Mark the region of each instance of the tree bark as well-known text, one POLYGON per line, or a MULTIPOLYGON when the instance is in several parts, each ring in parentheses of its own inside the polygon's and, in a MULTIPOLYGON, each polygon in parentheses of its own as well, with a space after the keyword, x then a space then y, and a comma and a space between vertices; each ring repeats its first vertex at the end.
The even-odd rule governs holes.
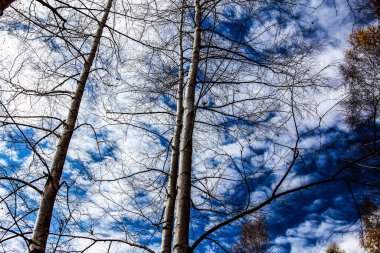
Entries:
POLYGON ((184 119, 182 135, 180 163, 178 185, 178 195, 176 219, 174 234, 174 253, 183 253, 187 252, 189 246, 188 243, 189 235, 190 213, 191 187, 192 155, 193 148, 192 146, 193 130, 195 113, 195 109, 194 105, 195 101, 195 89, 200 55, 201 41, 201 9, 200 0, 194 0, 195 10, 195 22, 193 48, 191 62, 191 67, 189 72, 186 90, 185 104, 184 119))
POLYGON ((2 16, 5 9, 9 7, 15 0, 0 0, 0 16, 2 16))
POLYGON ((73 133, 86 83, 97 51, 99 46, 101 37, 112 5, 112 0, 108 0, 103 16, 98 26, 90 52, 84 64, 77 86, 74 97, 72 101, 66 121, 64 124, 62 133, 58 141, 55 154, 41 200, 39 209, 31 241, 30 242, 29 249, 31 253, 41 253, 45 252, 54 205, 55 200, 60 186, 60 181, 70 141, 73 133))
POLYGON ((184 8, 184 2, 182 1, 181 9, 180 13, 181 17, 179 31, 179 70, 178 79, 179 77, 177 92, 177 111, 175 132, 173 138, 172 147, 171 162, 169 176, 169 180, 168 184, 169 186, 165 210, 164 219, 164 224, 162 234, 161 253, 170 253, 172 244, 173 234, 173 228, 175 208, 175 204, 177 193, 177 187, 178 173, 180 150, 180 143, 182 127, 183 113, 183 86, 184 82, 183 53, 183 34, 184 8))

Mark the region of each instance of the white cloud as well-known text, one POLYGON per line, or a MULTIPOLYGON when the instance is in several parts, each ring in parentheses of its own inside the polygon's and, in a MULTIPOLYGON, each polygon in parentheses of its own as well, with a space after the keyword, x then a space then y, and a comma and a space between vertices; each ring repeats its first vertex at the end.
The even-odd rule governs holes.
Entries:
POLYGON ((341 228, 345 226, 344 222, 327 217, 323 220, 307 220, 295 227, 287 229, 285 235, 275 238, 273 248, 274 252, 287 252, 284 247, 289 244, 290 248, 290 253, 306 252, 315 253, 325 253, 328 245, 333 242, 337 243, 338 245, 348 253, 364 253, 364 250, 360 248, 360 245, 357 233, 354 231, 357 226, 351 226, 349 232, 340 231, 341 228))

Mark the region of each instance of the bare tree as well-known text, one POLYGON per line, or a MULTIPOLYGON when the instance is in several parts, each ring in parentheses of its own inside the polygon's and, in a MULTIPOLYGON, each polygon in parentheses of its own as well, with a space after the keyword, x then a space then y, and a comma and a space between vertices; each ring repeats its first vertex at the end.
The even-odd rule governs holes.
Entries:
POLYGON ((161 249, 162 253, 170 253, 172 246, 174 217, 175 213, 175 203, 177 195, 177 189, 178 171, 180 155, 180 144, 182 128, 183 110, 183 96, 184 74, 184 69, 183 36, 183 30, 185 1, 182 1, 180 14, 179 35, 178 33, 179 43, 179 67, 178 76, 177 101, 177 113, 176 120, 175 131, 172 142, 172 146, 171 163, 169 173, 168 191, 167 196, 167 201, 165 207, 164 222, 162 234, 162 240, 161 249))
POLYGON ((198 65, 200 57, 201 37, 201 18, 202 20, 201 4, 199 0, 195 0, 194 3, 195 13, 195 17, 194 40, 192 50, 191 67, 188 76, 186 87, 186 96, 184 101, 185 105, 184 110, 184 119, 181 144, 181 152, 179 172, 178 183, 178 195, 176 221, 174 233, 174 252, 176 253, 187 252, 188 248, 189 227, 190 221, 191 179, 191 174, 193 146, 193 130, 195 115, 195 89, 198 70, 198 65))
MULTIPOLYGON (((92 104, 82 115, 89 120, 77 121, 80 97, 74 99, 68 118, 42 115, 19 116, 20 110, 3 103, 1 121, 6 130, 16 127, 18 135, 10 133, 6 142, 23 143, 32 150, 35 162, 49 168, 49 153, 56 152, 51 171, 40 177, 28 177, 24 175, 11 175, 6 169, 0 178, 10 194, 2 203, 11 203, 10 198, 16 196, 14 203, 28 203, 27 213, 34 213, 36 209, 18 188, 29 189, 47 199, 50 191, 48 210, 41 207, 38 221, 45 220, 33 237, 41 238, 50 233, 51 248, 57 251, 81 248, 84 252, 95 245, 106 244, 110 252, 113 245, 131 246, 150 252, 149 244, 160 237, 159 233, 162 227, 161 252, 192 252, 206 239, 223 248, 223 238, 214 238, 214 233, 226 234, 225 227, 268 206, 276 200, 296 192, 334 182, 348 180, 344 172, 358 162, 362 162, 376 154, 377 149, 355 160, 350 158, 347 163, 312 181, 303 182, 303 171, 308 169, 304 162, 306 156, 325 152, 325 144, 313 139, 324 126, 324 115, 320 115, 315 95, 330 89, 323 76, 324 68, 318 69, 315 64, 318 45, 304 37, 296 2, 252 1, 196 1, 193 3, 143 1, 136 3, 118 1, 115 8, 107 11, 115 17, 113 26, 97 20, 97 15, 104 11, 102 4, 95 2, 54 2, 67 23, 58 17, 55 24, 41 25, 42 17, 32 8, 26 12, 15 9, 21 21, 27 20, 40 29, 24 28, 45 41, 53 53, 57 49, 54 43, 59 38, 68 48, 63 54, 64 64, 70 71, 65 72, 60 64, 34 64, 39 73, 53 82, 59 77, 65 80, 52 90, 45 91, 43 81, 37 89, 27 89, 15 79, 23 75, 10 75, 6 92, 15 96, 24 95, 54 99, 50 106, 67 105, 67 100, 57 98, 74 96, 66 80, 80 79, 75 96, 87 89, 92 104), (99 35, 105 44, 99 53, 91 29, 93 22, 102 26, 107 35, 99 35), (42 147, 39 140, 53 136, 61 138, 57 149, 42 147), (70 151, 81 159, 65 158, 74 129, 79 135, 80 143, 70 144, 70 151), (74 167, 72 179, 62 174, 63 164, 74 167), (105 222, 114 234, 109 237, 104 236, 105 222), (256 196, 261 185, 266 189, 265 196, 256 196), (22 129, 33 129, 39 133, 32 136, 22 129), (98 65, 90 67, 90 56, 94 57, 98 65), (285 27, 289 24, 298 31, 294 34, 285 27), (91 43, 95 53, 86 55, 91 43), (83 57, 88 70, 83 69, 80 63, 83 57), (57 215, 52 215, 55 197, 57 215), (40 181, 47 179, 44 192, 40 181), (173 246, 173 219, 176 215, 173 246), (195 232, 193 236, 189 232, 193 226, 195 232), (74 243, 86 241, 79 247, 74 243), (91 144, 85 141, 90 134, 91 144), (63 126, 62 135, 57 131, 63 126), (104 93, 99 99, 99 90, 104 93), (81 133, 82 127, 89 130, 81 133), (314 143, 311 148, 306 143, 314 143)), ((20 218, 24 213, 15 205, 9 207, 10 224, 1 229, 8 236, 0 242, 21 237, 28 245, 31 225, 28 219, 20 218)), ((44 244, 33 238, 30 246, 36 249, 44 244)))
MULTIPOLYGON (((305 76, 304 70, 299 69, 300 73, 296 72, 303 58, 302 53, 290 50, 288 54, 292 57, 283 57, 284 61, 280 60, 282 56, 267 49, 269 53, 273 53, 273 57, 259 53, 253 49, 249 42, 245 41, 245 35, 235 35, 234 31, 229 34, 224 34, 218 30, 219 18, 217 11, 213 18, 209 18, 217 8, 211 3, 203 3, 194 1, 195 14, 191 66, 188 76, 185 99, 184 127, 182 134, 180 168, 178 186, 178 196, 174 246, 174 252, 188 252, 189 226, 190 222, 191 194, 193 182, 192 178, 194 173, 193 167, 193 137, 196 133, 195 126, 198 122, 213 125, 210 118, 220 116, 220 118, 229 117, 231 121, 257 123, 261 117, 265 118, 270 112, 275 113, 279 104, 275 102, 270 105, 265 102, 276 100, 276 92, 294 94, 293 87, 296 86, 298 76, 305 76), (260 86, 273 85, 272 94, 238 100, 233 97, 235 92, 232 88, 233 83, 237 87, 249 84, 260 86), (272 73, 279 78, 279 84, 288 78, 293 78, 293 84, 280 84, 277 88, 273 77, 270 82, 262 81, 272 73), (255 111, 244 112, 238 103, 253 102, 257 101, 255 111), (215 106, 205 103, 201 106, 203 99, 207 100, 212 90, 216 99, 223 101, 215 106), (242 76, 238 76, 245 71, 254 73, 258 76, 252 76, 253 80, 238 80, 242 76), (213 115, 209 118, 201 117, 199 121, 195 118, 196 109, 204 110, 206 116, 213 115), (200 93, 196 99, 195 88, 199 82, 202 86, 200 93), (206 20, 211 23, 215 22, 212 26, 208 25, 203 29, 202 24, 206 20), (228 99, 222 100, 223 95, 232 97, 232 101, 228 99), (252 50, 252 55, 247 55, 245 50, 252 50), (287 67, 296 69, 293 74, 287 67), (200 54, 201 48, 204 49, 204 55, 200 54), (226 93, 219 95, 220 89, 226 93), (233 67, 229 73, 229 65, 233 67), (213 67, 214 62, 219 63, 213 67)), ((261 6, 251 6, 247 3, 239 3, 253 13, 259 13, 261 6)), ((296 118, 293 96, 290 100, 290 107, 294 109, 293 114, 289 110, 290 118, 296 118)), ((275 37, 274 48, 286 41, 275 37)), ((213 200, 218 198, 205 189, 204 191, 209 198, 213 200)), ((294 153, 293 164, 298 157, 297 147, 293 147, 294 153)), ((314 80, 309 82, 320 83, 318 77, 314 76, 314 80)), ((198 180, 199 184, 207 185, 207 178, 205 178, 206 184, 198 180)), ((249 199, 248 203, 242 208, 247 208, 251 204, 249 199)), ((279 182, 275 192, 281 185, 284 179, 279 182)), ((263 26, 264 32, 271 29, 263 26)), ((229 123, 224 123, 219 122, 219 126, 229 123)), ((210 212, 217 212, 211 208, 210 212)))
POLYGON ((112 0, 109 0, 106 5, 104 13, 97 30, 94 39, 90 52, 86 60, 80 76, 67 119, 64 124, 63 130, 60 137, 54 159, 51 166, 46 184, 45 185, 33 233, 29 248, 34 253, 45 252, 53 210, 55 199, 61 186, 60 181, 69 145, 75 126, 80 107, 81 102, 87 80, 100 43, 100 41, 112 4, 112 0))
POLYGON ((270 241, 268 233, 266 229, 266 225, 264 216, 260 216, 260 217, 254 220, 250 220, 242 225, 242 229, 241 240, 233 247, 232 252, 249 253, 263 253, 268 252, 269 244, 270 241))

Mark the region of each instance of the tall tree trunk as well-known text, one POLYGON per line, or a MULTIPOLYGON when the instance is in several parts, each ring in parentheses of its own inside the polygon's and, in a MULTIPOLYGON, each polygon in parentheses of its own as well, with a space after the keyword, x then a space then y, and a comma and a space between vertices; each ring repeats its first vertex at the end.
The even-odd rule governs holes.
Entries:
POLYGON ((161 253, 170 253, 172 244, 173 234, 173 228, 175 208, 175 204, 177 193, 177 184, 178 174, 179 160, 180 152, 179 152, 182 127, 183 111, 183 86, 184 82, 183 53, 183 33, 184 11, 184 0, 182 2, 180 14, 181 15, 179 31, 179 72, 178 79, 179 77, 177 92, 177 111, 175 132, 173 138, 171 161, 170 169, 169 174, 169 180, 168 184, 169 186, 168 193, 165 210, 164 219, 164 225, 162 233, 161 253))
POLYGON ((108 0, 103 16, 98 26, 90 52, 84 64, 77 86, 74 97, 71 103, 70 109, 57 145, 55 154, 47 181, 45 185, 33 233, 29 248, 31 253, 41 253, 45 252, 53 210, 54 204, 60 185, 60 181, 70 141, 73 133, 86 83, 97 51, 99 46, 101 37, 109 14, 112 3, 112 0, 108 0))
POLYGON ((0 0, 0 16, 2 16, 5 9, 9 7, 15 0, 0 0))
POLYGON ((184 121, 182 134, 180 163, 178 185, 178 194, 177 209, 174 236, 174 253, 184 253, 187 251, 188 247, 190 216, 191 184, 192 156, 192 151, 193 149, 192 144, 195 110, 194 106, 195 100, 195 89, 200 55, 201 41, 201 16, 202 18, 200 0, 194 0, 195 10, 195 22, 194 39, 192 51, 191 66, 188 77, 186 92, 185 102, 184 121))

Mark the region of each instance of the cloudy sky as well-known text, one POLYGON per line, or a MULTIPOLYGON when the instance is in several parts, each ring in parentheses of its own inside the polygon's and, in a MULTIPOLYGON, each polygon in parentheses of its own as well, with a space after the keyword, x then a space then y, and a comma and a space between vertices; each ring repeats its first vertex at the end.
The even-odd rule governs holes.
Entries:
MULTIPOLYGON (((216 110, 223 104, 249 98, 263 102, 244 102, 232 108, 222 108, 223 115, 206 108, 198 112, 194 136, 194 179, 192 221, 190 229, 190 244, 215 225, 225 220, 243 208, 255 206, 268 197, 292 161, 294 144, 299 148, 301 155, 279 189, 284 191, 327 177, 347 160, 357 155, 356 141, 366 129, 351 131, 342 121, 342 111, 338 103, 344 97, 338 67, 348 46, 347 38, 356 26, 347 1, 313 0, 294 10, 294 16, 281 25, 281 33, 275 26, 274 10, 268 8, 259 21, 243 18, 249 12, 243 8, 218 7, 225 16, 216 21, 211 16, 204 20, 203 28, 212 28, 213 22, 218 23, 219 32, 234 38, 244 37, 244 43, 253 36, 257 42, 257 50, 274 49, 284 57, 293 54, 282 47, 287 36, 303 36, 304 40, 285 44, 295 51, 305 42, 317 43, 319 48, 310 48, 310 54, 285 71, 304 74, 289 81, 284 75, 272 76, 259 68, 211 62, 201 64, 199 78, 204 82, 217 79, 210 72, 219 73, 226 81, 239 69, 238 81, 270 81, 276 85, 294 82, 308 87, 293 91, 271 87, 231 85, 226 88, 221 85, 198 87, 197 94, 203 106, 216 110), (230 121, 230 113, 249 115, 257 124, 246 121, 230 121), (291 116, 289 100, 297 104, 297 111, 291 116), (298 132, 305 133, 296 141, 298 132), (272 41, 275 36, 281 43, 272 41)), ((144 251, 120 242, 98 242, 94 244, 85 237, 110 238, 134 242, 145 245, 158 252, 160 247, 160 225, 165 197, 165 173, 169 165, 169 144, 172 137, 176 101, 172 98, 176 89, 165 83, 175 79, 177 68, 172 68, 176 54, 176 44, 170 45, 177 26, 152 17, 154 10, 143 11, 138 8, 125 10, 131 15, 145 16, 146 25, 142 25, 142 20, 120 15, 119 11, 124 5, 121 0, 113 9, 114 13, 109 22, 117 33, 110 29, 106 30, 83 100, 76 130, 71 141, 60 190, 55 208, 51 231, 69 236, 50 236, 50 249, 83 250, 88 246, 87 252, 139 252, 144 251), (166 51, 157 50, 161 45, 166 45, 166 51)), ((95 29, 90 15, 100 16, 96 10, 73 15, 63 10, 63 14, 73 19, 66 25, 82 37, 73 37, 69 43, 49 34, 49 10, 43 9, 35 14, 35 4, 17 2, 0 20, 0 57, 1 119, 4 123, 0 130, 0 176, 16 177, 34 184, 42 190, 44 185, 44 173, 53 158, 57 136, 48 132, 52 130, 58 132, 67 113, 78 72, 82 66, 80 52, 87 52, 91 41, 84 34, 95 29), (29 12, 33 14, 34 22, 29 23, 25 18, 29 12), (86 28, 75 30, 75 21, 80 22, 86 28)), ((355 205, 356 197, 360 200, 365 189, 342 182, 310 189, 281 198, 260 210, 265 216, 271 239, 271 252, 324 252, 329 243, 335 242, 348 253, 364 252, 358 244, 359 218, 355 205)), ((7 228, 30 237, 40 196, 34 189, 25 187, 16 195, 12 193, 17 185, 0 179, 1 213, 0 241, 13 235, 7 228), (17 227, 13 222, 14 216, 21 220, 17 227)), ((224 252, 220 246, 228 249, 239 240, 241 224, 254 215, 225 226, 210 236, 221 245, 205 240, 197 247, 196 252, 224 252)), ((26 243, 20 236, 1 242, 0 248, 7 252, 25 252, 26 243)), ((186 47, 185 56, 190 56, 191 36, 185 38, 186 47)), ((185 30, 192 28, 190 12, 185 30)), ((95 9, 100 6, 95 2, 86 5, 95 9)), ((159 11, 171 5, 166 1, 159 11)), ((165 18, 179 18, 174 13, 165 18)), ((228 46, 227 42, 219 41, 220 45, 228 46)), ((248 48, 243 51, 253 57, 248 48)), ((69 29, 61 36, 70 34, 69 29)))

